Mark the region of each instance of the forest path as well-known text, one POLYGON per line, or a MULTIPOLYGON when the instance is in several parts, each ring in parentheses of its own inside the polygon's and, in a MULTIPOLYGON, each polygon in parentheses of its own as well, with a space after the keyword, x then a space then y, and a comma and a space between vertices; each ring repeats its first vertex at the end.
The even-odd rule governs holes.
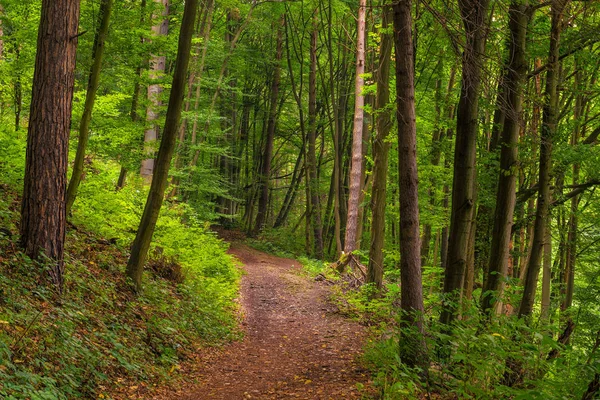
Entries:
POLYGON ((298 261, 281 258, 266 254, 239 243, 232 243, 230 252, 240 260, 246 273, 242 279, 240 298, 243 315, 244 339, 202 357, 198 370, 191 371, 200 383, 195 387, 172 394, 173 399, 199 400, 208 399, 236 400, 241 399, 354 399, 367 398, 364 391, 359 392, 356 384, 361 383, 368 387, 368 374, 356 361, 366 335, 363 327, 330 311, 332 306, 327 303, 328 287, 299 274, 302 267, 298 261))

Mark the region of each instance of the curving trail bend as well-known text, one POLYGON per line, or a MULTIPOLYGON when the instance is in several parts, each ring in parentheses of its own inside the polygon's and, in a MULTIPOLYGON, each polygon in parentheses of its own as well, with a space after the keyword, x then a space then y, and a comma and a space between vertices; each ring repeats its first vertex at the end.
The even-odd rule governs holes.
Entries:
POLYGON ((328 292, 327 286, 309 279, 299 274, 300 265, 297 261, 268 255, 238 243, 232 243, 230 252, 241 261, 246 272, 242 280, 240 300, 243 313, 244 339, 202 356, 200 364, 188 373, 194 375, 199 384, 193 388, 181 389, 169 396, 173 399, 197 400, 212 399, 232 400, 245 399, 354 399, 369 398, 366 390, 357 390, 357 382, 369 388, 368 374, 357 361, 365 338, 365 331, 360 325, 332 312, 326 300, 328 292))

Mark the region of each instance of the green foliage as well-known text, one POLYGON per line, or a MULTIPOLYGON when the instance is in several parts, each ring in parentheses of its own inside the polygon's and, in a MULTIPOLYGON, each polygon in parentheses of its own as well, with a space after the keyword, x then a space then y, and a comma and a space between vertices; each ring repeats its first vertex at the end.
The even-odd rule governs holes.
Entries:
MULTIPOLYGON (((233 299, 237 294, 239 275, 232 258, 226 254, 226 245, 216 238, 193 210, 180 204, 165 204, 153 245, 180 264, 185 275, 184 283, 171 282, 148 272, 144 284, 144 294, 135 298, 125 278, 124 269, 127 258, 126 247, 134 235, 146 195, 145 189, 134 181, 123 190, 115 192, 114 187, 119 168, 116 164, 100 159, 93 159, 86 166, 86 175, 71 217, 74 225, 67 234, 65 273, 65 294, 59 298, 47 278, 46 265, 32 261, 21 253, 13 240, 0 236, 0 397, 10 399, 59 399, 104 397, 133 385, 150 385, 169 379, 178 365, 199 347, 224 342, 238 337, 233 299)), ((0 226, 13 232, 19 214, 17 190, 21 185, 24 163, 24 144, 11 133, 0 131, 0 226)))
POLYGON ((427 392, 434 392, 442 398, 487 399, 509 398, 520 399, 555 399, 580 398, 595 372, 594 364, 590 365, 580 348, 559 345, 556 339, 560 331, 558 325, 539 325, 531 327, 515 317, 499 317, 491 324, 486 323, 486 317, 482 317, 475 305, 464 310, 462 319, 449 328, 433 319, 426 319, 426 352, 431 364, 426 379, 417 371, 408 369, 402 362, 399 355, 404 331, 400 323, 389 325, 387 329, 378 333, 379 339, 373 341, 366 347, 365 360, 375 375, 375 385, 384 399, 402 399, 419 398, 427 392), (558 358, 549 357, 552 351, 558 351, 558 358))

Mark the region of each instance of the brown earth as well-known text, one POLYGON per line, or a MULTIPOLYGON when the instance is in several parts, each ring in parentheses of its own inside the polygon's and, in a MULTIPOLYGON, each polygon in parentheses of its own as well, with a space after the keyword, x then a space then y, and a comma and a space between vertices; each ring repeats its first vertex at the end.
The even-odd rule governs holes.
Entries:
POLYGON ((328 289, 326 284, 316 282, 300 274, 301 267, 298 261, 268 255, 241 244, 233 243, 230 252, 240 260, 246 273, 242 280, 240 299, 242 314, 242 325, 245 332, 244 339, 221 348, 210 350, 200 356, 199 362, 188 370, 181 372, 198 382, 197 386, 177 390, 167 396, 163 394, 155 399, 183 399, 188 400, 221 399, 226 400, 249 399, 352 399, 369 398, 369 375, 357 361, 366 335, 363 327, 333 312, 336 308, 327 303, 328 289))

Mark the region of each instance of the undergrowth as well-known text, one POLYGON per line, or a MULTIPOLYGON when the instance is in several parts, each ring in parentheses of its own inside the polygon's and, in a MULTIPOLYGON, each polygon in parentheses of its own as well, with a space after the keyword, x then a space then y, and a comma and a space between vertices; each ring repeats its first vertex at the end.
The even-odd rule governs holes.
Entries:
POLYGON ((103 159, 91 159, 86 166, 86 175, 74 207, 67 235, 65 262, 65 291, 60 297, 46 278, 45 263, 32 261, 16 246, 20 205, 18 194, 21 190, 24 160, 24 141, 0 130, 0 260, 0 399, 42 399, 109 398, 116 393, 142 395, 153 386, 162 384, 177 374, 178 366, 200 347, 221 343, 238 337, 233 298, 237 295, 239 273, 232 258, 226 254, 226 245, 216 238, 193 210, 178 204, 165 204, 157 227, 150 263, 152 269, 145 272, 143 295, 134 296, 124 275, 128 246, 135 233, 147 192, 139 182, 132 181, 121 192, 113 190, 119 170, 117 165, 103 159))

